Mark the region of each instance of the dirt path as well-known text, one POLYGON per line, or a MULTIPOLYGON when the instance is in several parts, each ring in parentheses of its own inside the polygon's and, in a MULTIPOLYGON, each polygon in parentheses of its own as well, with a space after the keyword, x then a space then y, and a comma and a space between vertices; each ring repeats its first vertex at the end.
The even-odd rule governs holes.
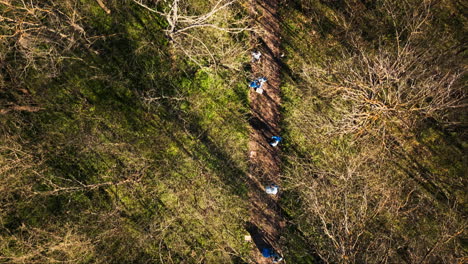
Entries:
POLYGON ((271 263, 271 260, 262 257, 260 250, 265 247, 272 247, 281 253, 279 246, 280 231, 284 226, 284 221, 280 214, 278 206, 278 196, 269 196, 263 190, 263 186, 272 183, 280 184, 280 147, 273 147, 268 144, 268 139, 274 136, 279 136, 281 131, 279 126, 280 122, 280 68, 278 62, 280 54, 280 26, 276 16, 279 0, 251 0, 251 13, 255 26, 259 28, 259 33, 252 35, 252 46, 262 53, 261 61, 252 63, 253 78, 266 77, 268 81, 263 85, 264 91, 262 95, 251 90, 249 96, 251 107, 249 152, 250 158, 250 176, 253 181, 249 195, 251 207, 249 231, 258 249, 253 253, 256 263, 271 263))

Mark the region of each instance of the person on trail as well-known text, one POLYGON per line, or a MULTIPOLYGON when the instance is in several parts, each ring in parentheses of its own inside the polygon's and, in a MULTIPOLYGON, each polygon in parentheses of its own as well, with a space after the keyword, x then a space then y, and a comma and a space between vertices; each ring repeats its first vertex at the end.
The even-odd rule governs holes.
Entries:
POLYGON ((259 83, 257 80, 255 80, 249 83, 249 87, 256 89, 261 87, 260 81, 259 83))
POLYGON ((249 87, 254 88, 254 89, 257 93, 262 94, 263 92, 262 85, 268 80, 264 77, 263 77, 256 79, 249 83, 249 87))
POLYGON ((277 254, 275 253, 277 255, 273 256, 273 263, 278 263, 283 260, 283 258, 277 254))
POLYGON ((262 251, 262 256, 268 258, 272 257, 272 254, 274 254, 274 250, 271 248, 263 248, 262 251))
POLYGON ((278 136, 274 136, 270 139, 272 140, 269 144, 274 147, 276 147, 282 140, 282 138, 278 136))
POLYGON ((262 251, 262 256, 268 258, 272 258, 273 262, 273 263, 277 263, 284 259, 277 253, 275 251, 273 248, 263 248, 262 251))
POLYGON ((249 87, 254 89, 256 92, 261 94, 263 93, 263 89, 261 88, 262 84, 262 83, 257 80, 255 80, 249 83, 249 87))
POLYGON ((253 53, 252 51, 253 62, 258 61, 259 63, 262 54, 258 51, 254 51, 253 53))
POLYGON ((266 193, 268 194, 275 195, 277 194, 279 190, 279 186, 274 184, 272 184, 265 187, 265 189, 266 193))
POLYGON ((266 82, 267 82, 267 78, 265 77, 261 77, 257 79, 260 83, 261 85, 266 82))

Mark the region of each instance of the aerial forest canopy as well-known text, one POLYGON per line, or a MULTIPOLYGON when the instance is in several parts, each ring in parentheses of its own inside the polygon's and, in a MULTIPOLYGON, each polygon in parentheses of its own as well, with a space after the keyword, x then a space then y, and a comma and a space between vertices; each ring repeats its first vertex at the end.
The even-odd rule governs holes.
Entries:
POLYGON ((266 47, 257 37, 277 31, 280 54, 273 60, 280 68, 281 113, 280 174, 280 193, 276 210, 285 224, 275 245, 287 263, 461 263, 467 262, 467 163, 468 126, 466 76, 468 21, 467 2, 455 0, 274 0, 279 28, 260 23, 265 15, 258 10, 271 1, 249 0, 0 0, 0 263, 256 263, 257 244, 247 241, 252 210, 256 205, 251 182, 249 144, 253 124, 249 83, 253 76, 253 63, 251 52, 266 47))

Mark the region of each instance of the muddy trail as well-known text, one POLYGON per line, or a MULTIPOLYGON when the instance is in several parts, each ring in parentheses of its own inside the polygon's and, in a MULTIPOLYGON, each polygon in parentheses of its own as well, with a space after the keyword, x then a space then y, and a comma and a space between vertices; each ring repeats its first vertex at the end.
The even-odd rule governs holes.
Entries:
POLYGON ((257 191, 264 189, 264 186, 272 183, 280 185, 280 150, 281 146, 273 147, 269 144, 269 139, 273 136, 280 136, 281 132, 280 125, 280 105, 281 101, 280 94, 280 67, 278 62, 280 58, 280 26, 277 16, 278 0, 261 1, 257 0, 251 0, 250 13, 256 32, 252 34, 251 43, 253 50, 260 51, 262 55, 259 61, 252 61, 252 78, 266 77, 267 81, 262 87, 264 91, 261 95, 251 88, 249 96, 251 110, 250 123, 249 156, 249 171, 252 181, 249 196, 249 202, 251 203, 250 222, 247 228, 256 246, 253 256, 256 263, 272 263, 271 259, 262 256, 261 250, 265 248, 274 248, 276 252, 282 253, 279 244, 280 234, 285 222, 281 216, 278 203, 279 195, 269 195, 262 191, 257 191))

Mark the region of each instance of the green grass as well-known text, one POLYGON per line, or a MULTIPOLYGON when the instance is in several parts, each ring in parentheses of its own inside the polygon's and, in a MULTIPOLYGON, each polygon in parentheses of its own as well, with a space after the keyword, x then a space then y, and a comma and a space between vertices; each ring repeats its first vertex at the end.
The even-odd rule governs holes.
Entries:
MULTIPOLYGON (((283 97, 283 134, 285 139, 283 174, 284 195, 281 200, 282 207, 292 224, 282 239, 287 260, 303 264, 302 255, 314 255, 314 249, 333 263, 344 263, 348 261, 367 262, 382 249, 373 247, 377 241, 385 241, 386 236, 399 243, 409 245, 403 249, 396 249, 388 244, 382 247, 389 251, 389 257, 396 262, 421 260, 426 253, 423 245, 430 247, 450 229, 457 230, 464 224, 463 215, 466 197, 463 193, 466 171, 465 144, 460 133, 446 131, 438 122, 407 130, 395 127, 385 130, 388 136, 386 149, 380 140, 372 134, 357 135, 352 133, 344 133, 339 121, 352 110, 356 110, 354 103, 338 94, 334 97, 329 97, 328 83, 337 81, 340 63, 349 65, 346 57, 356 53, 356 46, 366 51, 378 53, 376 47, 390 45, 394 36, 391 20, 376 2, 353 4, 346 2, 334 3, 304 2, 295 1, 287 4, 281 14, 283 25, 283 47, 286 52, 282 91, 283 97), (312 209, 316 198, 327 226, 336 238, 342 232, 344 241, 362 230, 362 235, 356 243, 355 255, 343 254, 325 233, 322 221, 312 209), (388 192, 390 203, 385 203, 372 219, 365 222, 366 217, 360 214, 362 199, 366 197, 367 213, 375 209, 378 203, 384 200, 388 192), (354 229, 348 234, 342 231, 344 211, 354 229), (395 212, 394 205, 407 203, 395 212), (369 252, 364 256, 360 254, 364 251, 369 252)), ((435 40, 428 34, 419 36, 441 48, 449 43, 457 42, 458 35, 444 18, 451 7, 442 4, 435 7, 431 26, 434 31, 447 32, 450 40, 435 40)), ((455 242, 440 245, 440 251, 435 252, 425 260, 435 262, 441 259, 454 259, 463 255, 463 243, 455 242)))
MULTIPOLYGON (((248 138, 247 123, 244 117, 248 110, 247 93, 240 73, 209 68, 198 68, 184 58, 173 58, 167 39, 163 33, 165 23, 161 18, 134 5, 109 4, 112 14, 106 15, 94 1, 80 1, 80 15, 84 18, 80 23, 89 35, 99 36, 88 49, 82 46, 71 49, 67 55, 75 59, 60 61, 60 71, 51 79, 42 69, 28 71, 22 83, 31 92, 31 99, 43 109, 33 113, 16 113, 1 117, 1 122, 11 129, 1 137, 13 139, 9 133, 13 131, 22 139, 17 142, 28 156, 37 162, 33 165, 17 164, 6 177, 0 178, 4 184, 23 183, 5 197, 5 205, 15 202, 0 214, 0 240, 17 242, 0 244, 0 255, 8 257, 10 262, 16 262, 20 258, 50 261, 69 260, 73 251, 82 252, 76 263, 159 263, 160 259, 188 263, 225 263, 247 259, 251 246, 243 242, 244 222, 248 216, 246 200, 247 189, 243 182, 247 167, 245 156, 248 138), (65 232, 64 227, 74 232, 71 247, 37 253, 38 249, 52 247, 65 232), (142 98, 149 92, 158 99, 148 106, 142 98), (45 238, 36 241, 36 232, 46 232, 45 238), (21 225, 28 230, 21 238, 15 239, 21 232, 21 225), (82 251, 80 241, 91 241, 82 251), (114 184, 97 187, 92 186, 110 182, 114 184), (131 183, 119 184, 128 179, 131 183)), ((6 152, 1 166, 6 166, 8 159, 15 159, 19 152, 6 152)))

